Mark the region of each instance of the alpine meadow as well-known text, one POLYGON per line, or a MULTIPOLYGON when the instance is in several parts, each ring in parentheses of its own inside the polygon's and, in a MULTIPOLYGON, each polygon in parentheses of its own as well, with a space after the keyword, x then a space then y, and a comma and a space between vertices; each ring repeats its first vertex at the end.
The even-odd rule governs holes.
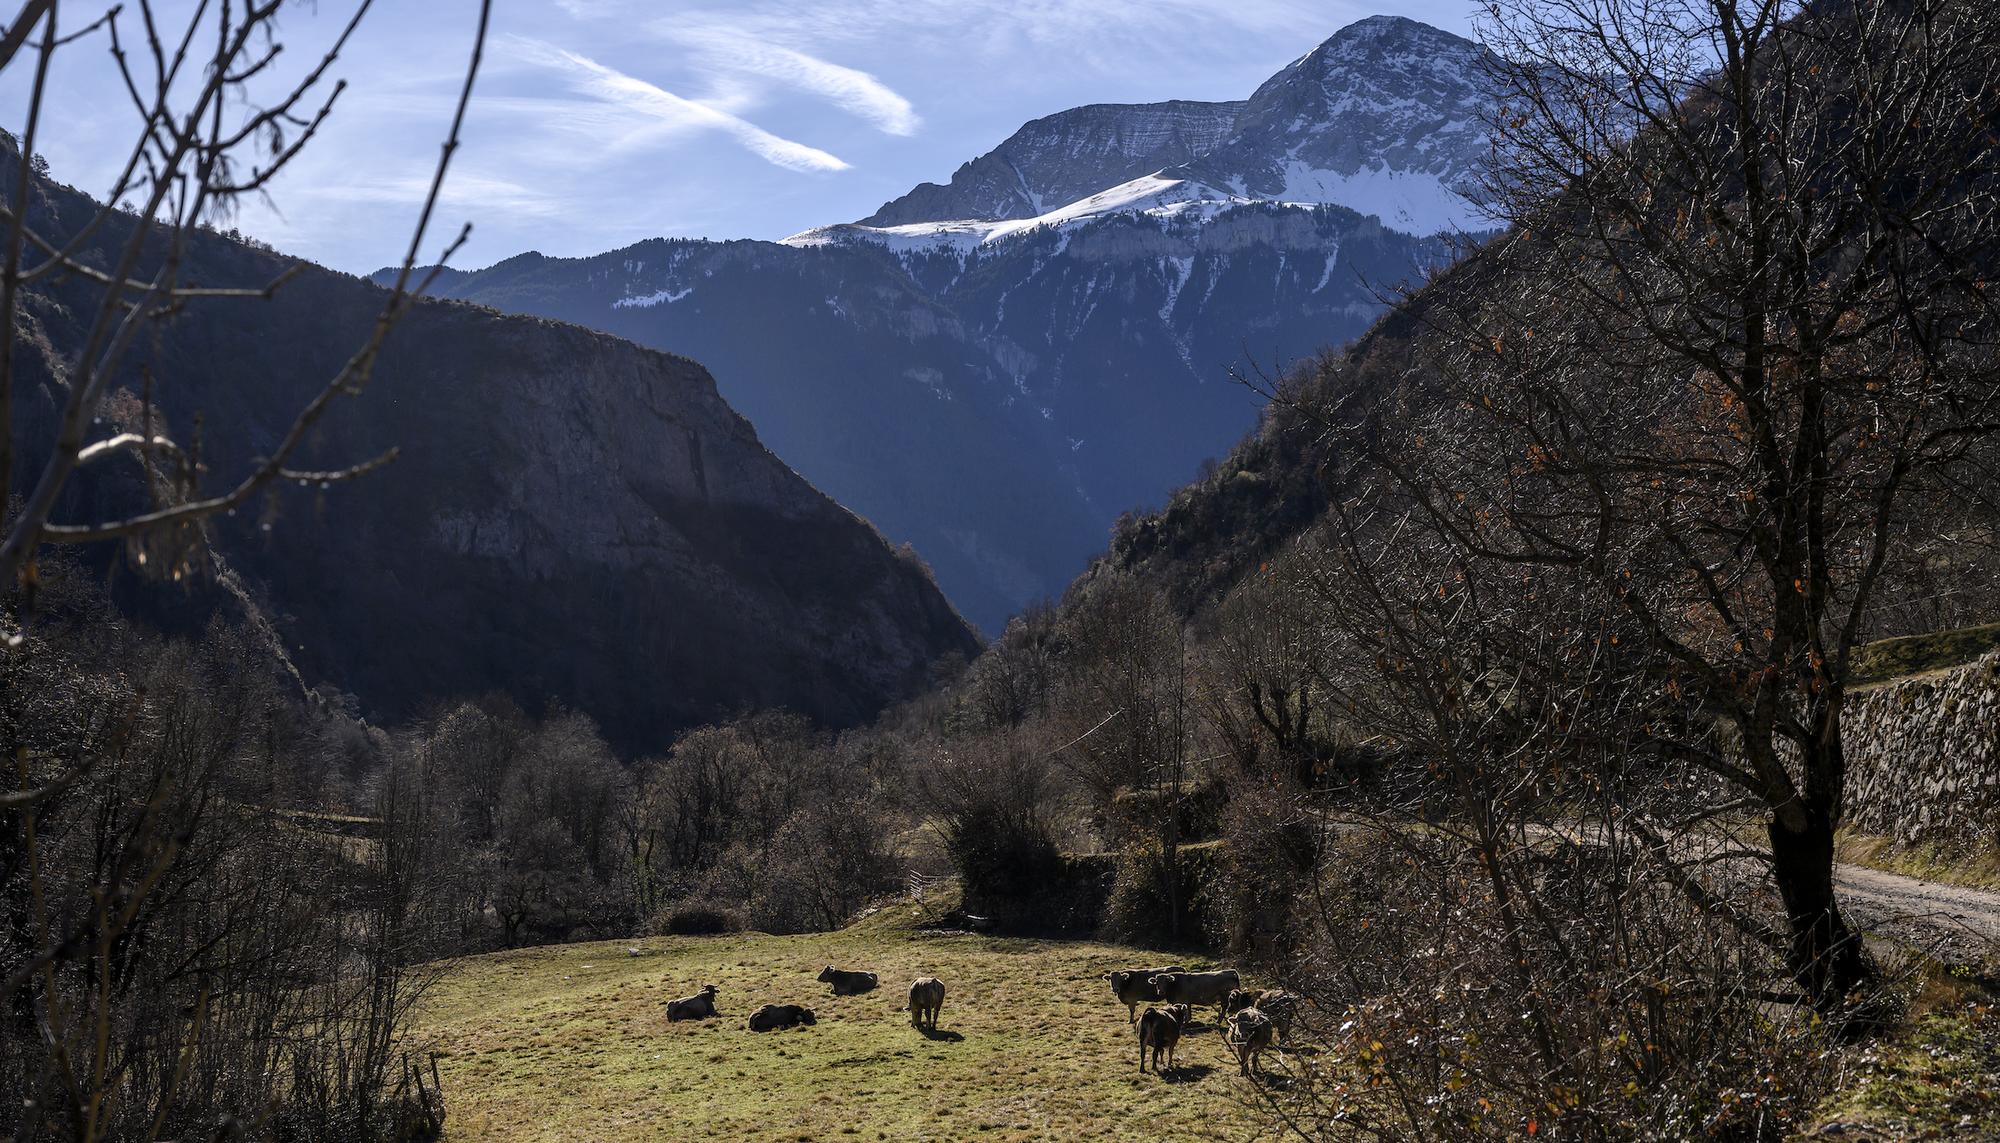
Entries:
POLYGON ((0 24, 0 1143, 353 1143, 788 1140, 1401 1143, 2000 1140, 2000 7, 1985 0, 1417 0, 1384 14, 1353 0, 925 0, 436 0, 12 0, 0 24))

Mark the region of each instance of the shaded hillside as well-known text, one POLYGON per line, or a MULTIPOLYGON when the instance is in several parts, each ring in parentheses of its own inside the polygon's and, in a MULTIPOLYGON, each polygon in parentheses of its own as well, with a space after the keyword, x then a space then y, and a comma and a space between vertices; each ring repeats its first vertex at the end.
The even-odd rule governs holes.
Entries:
POLYGON ((1040 229, 978 251, 890 251, 864 239, 809 245, 655 240, 583 260, 524 255, 453 281, 450 295, 599 328, 645 344, 693 354, 713 368, 725 396, 789 464, 923 554, 956 604, 991 633, 1028 603, 1057 593, 1101 546, 1118 512, 1156 502, 1256 420, 1258 398, 1228 380, 1231 369, 1300 358, 1361 331, 1378 308, 1372 283, 1405 281, 1442 253, 1442 243, 1411 238, 1337 207, 1306 208, 1243 206, 1205 224, 1114 215, 1072 230, 1040 229))
MULTIPOLYGON (((331 469, 400 446, 398 462, 347 486, 275 492, 260 510, 213 522, 212 542, 263 599, 306 677, 352 690, 379 716, 403 717, 431 698, 503 690, 533 708, 551 700, 592 714, 626 746, 656 745, 677 729, 747 708, 789 707, 833 723, 851 723, 922 687, 936 658, 973 651, 976 640, 915 559, 896 553, 868 524, 825 497, 768 452, 698 364, 579 328, 442 301, 420 305, 391 336, 370 389, 332 409, 295 465, 331 469)), ((310 268, 268 301, 204 301, 170 321, 130 356, 119 419, 136 424, 145 376, 155 377, 161 414, 179 439, 199 439, 214 483, 244 470, 357 346, 382 305, 382 290, 359 279, 310 268)), ((29 298, 26 318, 45 353, 30 366, 20 415, 46 426, 93 294, 72 279, 29 298)), ((195 243, 186 277, 205 285, 263 285, 286 260, 219 237, 195 243)), ((83 196, 44 186, 35 208, 45 234, 66 236, 95 209, 83 196)), ((129 467, 74 488, 72 502, 129 500, 138 486, 129 467)), ((87 258, 98 261, 119 235, 99 234, 87 258)))
POLYGON ((1058 594, 1083 567, 1121 513, 1157 504, 1255 425, 1260 401, 1230 380, 1231 371, 1279 368, 1355 338, 1382 312, 1384 292, 1419 280, 1448 257, 1448 232, 1485 225, 1461 191, 1484 148, 1480 109, 1492 101, 1476 44, 1405 19, 1375 18, 1347 27, 1262 86, 1250 102, 1091 105, 1039 119, 961 169, 948 186, 924 184, 863 223, 821 226, 777 243, 649 241, 581 260, 526 254, 449 282, 451 296, 599 328, 658 348, 697 355, 779 456, 926 558, 954 603, 991 633, 1035 601, 1058 594))
POLYGON ((1329 407, 1358 386, 1386 385, 1411 365, 1412 355, 1429 332, 1428 311, 1490 288, 1500 275, 1493 245, 1474 250, 1384 317, 1346 349, 1327 353, 1270 382, 1278 387, 1277 399, 1265 408, 1258 425, 1206 474, 1176 491, 1162 509, 1123 518, 1109 545, 1078 583, 1115 575, 1132 575, 1167 593, 1178 609, 1189 615, 1220 600, 1247 572, 1275 555, 1323 517, 1341 483, 1343 459, 1327 438, 1323 419, 1329 407))

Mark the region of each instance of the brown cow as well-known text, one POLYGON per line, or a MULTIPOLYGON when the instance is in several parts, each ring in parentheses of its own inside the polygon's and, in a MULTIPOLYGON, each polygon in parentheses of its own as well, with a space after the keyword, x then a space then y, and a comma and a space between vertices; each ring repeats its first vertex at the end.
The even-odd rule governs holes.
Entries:
POLYGON ((785 1029, 797 1026, 816 1024, 816 1016, 813 1008, 792 1004, 766 1004, 753 1013, 746 1024, 751 1032, 760 1032, 785 1029))
POLYGON ((1254 1078, 1257 1074, 1257 1057, 1271 1046, 1275 1030, 1271 1018, 1254 1006, 1239 1010, 1229 1018, 1227 1042, 1238 1059, 1242 1075, 1254 1078))
POLYGON ((717 1014, 713 1000, 720 990, 710 983, 694 995, 670 1000, 667 1006, 667 1018, 669 1022, 714 1018, 717 1014))
POLYGON ((1288 1039, 1291 1025, 1302 1000, 1298 995, 1281 989, 1237 989, 1232 991, 1223 1006, 1223 1014, 1227 1016, 1246 1008, 1255 1007, 1271 1018, 1277 1038, 1281 1040, 1288 1039))
POLYGON ((1155 968, 1113 971, 1105 974, 1118 1000, 1128 1005, 1128 1025, 1137 1019, 1137 1005, 1163 999, 1157 987, 1151 983, 1153 976, 1184 971, 1181 966, 1174 965, 1155 968))
POLYGON ((1233 992, 1240 988, 1240 976, 1233 968, 1208 972, 1166 972, 1153 977, 1150 982, 1158 989, 1160 998, 1170 1003, 1195 1006, 1216 1005, 1219 1017, 1227 1014, 1222 1011, 1233 992))
POLYGON ((1270 1017, 1277 1040, 1289 1041, 1291 1028, 1299 1008, 1303 1001, 1299 995, 1280 989, 1267 989, 1260 994, 1254 1006, 1270 1017))
POLYGON ((921 977, 910 985, 908 1008, 913 1026, 935 1031, 946 989, 942 981, 934 977, 921 977))
POLYGON ((878 975, 872 972, 841 970, 828 964, 816 979, 823 983, 830 983, 834 996, 856 995, 875 990, 878 984, 878 975))
POLYGON ((1155 1074, 1161 1074, 1160 1056, 1165 1053, 1168 1068, 1174 1068, 1177 1044, 1183 1032, 1192 1023, 1192 1010, 1184 1004, 1165 1008, 1149 1006, 1137 1022, 1137 1034, 1139 1046, 1139 1071, 1145 1073, 1149 1048, 1155 1074))

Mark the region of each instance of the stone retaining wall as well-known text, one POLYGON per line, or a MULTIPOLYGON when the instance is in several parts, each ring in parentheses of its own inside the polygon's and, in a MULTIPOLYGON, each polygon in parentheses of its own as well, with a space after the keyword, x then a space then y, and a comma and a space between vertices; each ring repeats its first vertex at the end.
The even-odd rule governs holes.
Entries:
POLYGON ((1970 848, 2000 846, 2000 652, 1942 674, 1888 683, 1851 699, 1843 730, 1848 763, 1847 806, 1849 822, 1864 831, 1891 837, 1901 844, 1925 843, 1970 848))

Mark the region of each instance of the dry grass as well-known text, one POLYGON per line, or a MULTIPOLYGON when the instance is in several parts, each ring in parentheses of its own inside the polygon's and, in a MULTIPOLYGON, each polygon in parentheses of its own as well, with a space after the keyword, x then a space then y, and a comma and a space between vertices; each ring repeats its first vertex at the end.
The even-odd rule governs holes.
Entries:
POLYGON ((1211 1021, 1181 1046, 1181 1071, 1170 1080, 1136 1071, 1136 1041, 1101 976, 1110 969, 1187 958, 1111 945, 917 933, 905 902, 840 933, 792 937, 661 938, 524 950, 469 959, 433 994, 422 1014, 419 1033, 445 1055, 439 1063, 449 1103, 448 1140, 1061 1140, 1185 1140, 1246 1136, 1254 1090, 1238 1076, 1211 1021), (936 1038, 913 1029, 901 1009, 909 979, 934 973, 949 989, 936 1038), (754 1035, 743 1028, 746 1015, 764 1002, 797 1002, 817 1008, 817 1027, 754 1035), (884 987, 869 996, 834 998, 812 978, 827 962, 879 972, 884 987), (666 1024, 663 1004, 710 982, 720 987, 718 1020, 666 1024))
POLYGON ((1930 962, 1916 972, 1904 1020, 1880 1037, 1842 1050, 1840 1085, 1815 1117, 1823 1125, 1841 1124, 1841 1136, 1859 1140, 1991 1140, 2000 1137, 2000 1018, 1990 986, 1930 962))

